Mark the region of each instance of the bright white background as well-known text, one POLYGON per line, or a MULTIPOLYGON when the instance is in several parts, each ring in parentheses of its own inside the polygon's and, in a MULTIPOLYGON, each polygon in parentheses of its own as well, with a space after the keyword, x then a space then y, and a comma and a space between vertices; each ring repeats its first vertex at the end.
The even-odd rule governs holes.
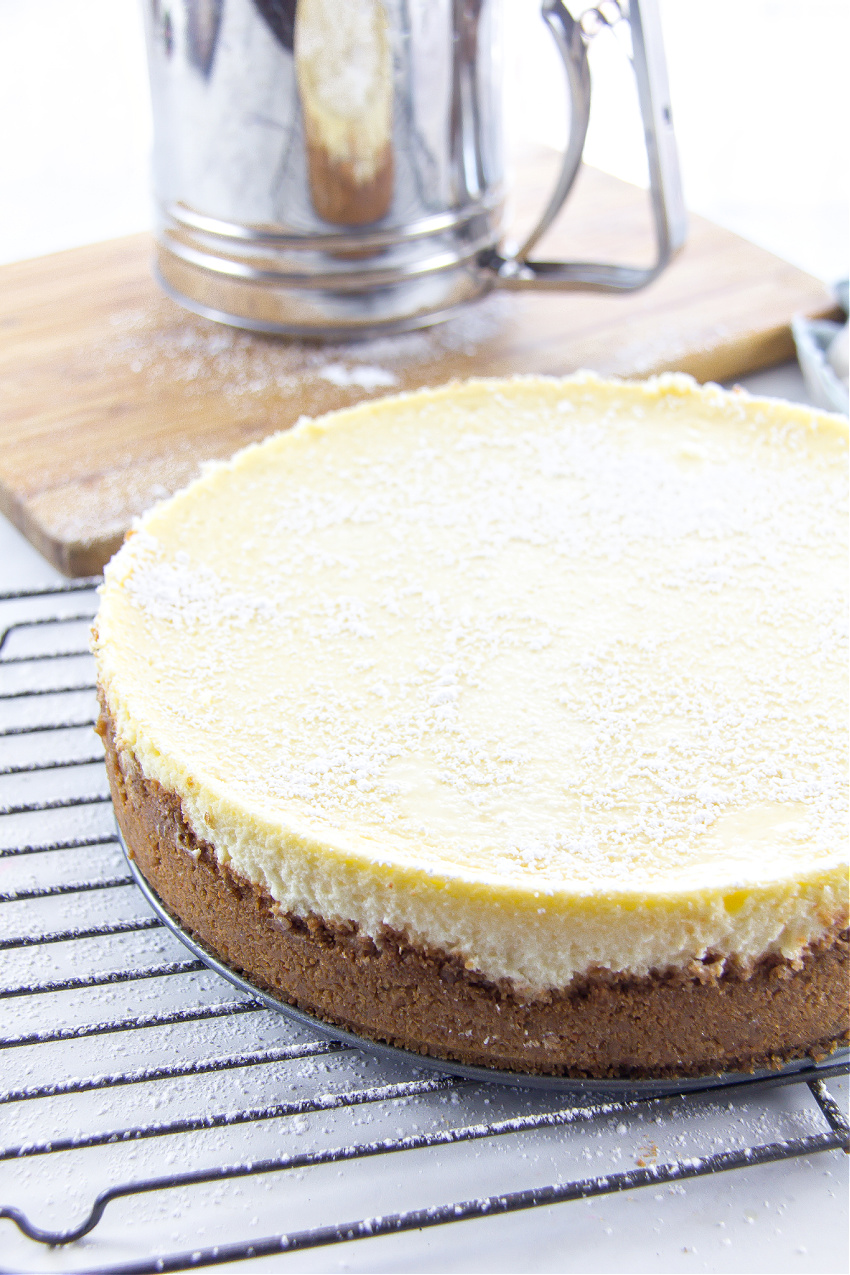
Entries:
MULTIPOLYGON (((829 282, 848 275, 848 98, 847 52, 850 5, 844 0, 659 0, 674 117, 687 206, 829 282)), ((628 180, 641 182, 643 173, 641 130, 633 81, 612 33, 604 33, 591 44, 594 106, 585 154, 587 161, 628 180)), ((558 147, 564 142, 563 97, 548 34, 534 18, 536 0, 508 0, 519 73, 516 113, 529 133, 558 147)))
MULTIPOLYGON (((847 275, 847 0, 661 0, 672 93, 688 205, 830 282, 847 275)), ((148 166, 150 123, 140 22, 135 0, 0 0, 0 261, 10 261, 144 229, 149 225, 148 166)), ((542 1270, 762 1272, 841 1272, 847 1270, 846 1161, 838 1155, 695 1182, 660 1218, 650 1193, 633 1192, 604 1203, 605 1231, 586 1229, 596 1212, 577 1205, 516 1217, 502 1230, 482 1224, 427 1235, 380 1250, 394 1270, 542 1270)), ((513 74, 506 90, 511 130, 559 146, 563 140, 563 89, 548 35, 536 15, 536 0, 506 0, 513 74)), ((640 131, 622 56, 612 38, 593 49, 595 104, 587 155, 589 161, 630 180, 641 180, 640 131)), ((60 578, 0 517, 0 589, 60 578)), ((796 398, 803 389, 794 368, 788 367, 747 379, 751 387, 796 398)), ((333 1269, 365 1269, 366 1251, 333 1258, 333 1269)), ((319 1270, 320 1254, 302 1269, 319 1270)))
MULTIPOLYGON (((845 0, 660 0, 687 205, 830 282, 848 273, 847 56, 850 7, 845 0)), ((142 229, 149 225, 148 168, 151 124, 137 0, 0 0, 0 261, 15 260, 142 229)), ((506 0, 509 65, 508 112, 511 129, 559 146, 563 141, 565 108, 560 73, 549 35, 537 14, 537 0, 506 0)), ((633 90, 622 53, 607 32, 592 48, 595 104, 586 154, 589 161, 631 181, 642 178, 640 131, 633 90)))

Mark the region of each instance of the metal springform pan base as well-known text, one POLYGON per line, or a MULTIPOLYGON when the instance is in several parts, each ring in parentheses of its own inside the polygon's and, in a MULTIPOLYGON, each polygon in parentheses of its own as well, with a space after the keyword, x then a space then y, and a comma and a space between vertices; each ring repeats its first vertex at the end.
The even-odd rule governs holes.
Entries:
POLYGON ((152 910, 175 937, 209 968, 269 1009, 327 1037, 394 1064, 456 1076, 472 1081, 490 1083, 598 1098, 604 1096, 641 1099, 702 1091, 737 1083, 746 1084, 761 1080, 776 1081, 781 1077, 798 1080, 817 1078, 819 1071, 850 1059, 850 1049, 839 1050, 819 1065, 808 1059, 796 1060, 780 1070, 766 1070, 749 1073, 722 1073, 689 1078, 641 1079, 592 1079, 537 1075, 472 1066, 408 1051, 347 1032, 272 996, 222 962, 182 927, 148 883, 130 856, 122 834, 118 828, 119 840, 133 878, 152 910))

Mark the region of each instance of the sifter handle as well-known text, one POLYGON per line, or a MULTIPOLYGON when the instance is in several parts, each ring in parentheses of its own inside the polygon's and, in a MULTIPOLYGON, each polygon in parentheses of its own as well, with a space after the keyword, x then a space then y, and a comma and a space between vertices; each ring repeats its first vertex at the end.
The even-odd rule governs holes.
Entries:
MULTIPOLYGON (((493 253, 486 263, 495 274, 498 286, 509 288, 550 288, 629 292, 645 286, 661 273, 686 238, 687 218, 683 201, 664 54, 656 0, 631 0, 628 18, 631 30, 633 62, 644 129, 650 180, 650 193, 656 244, 656 261, 649 267, 583 262, 528 260, 528 254, 559 213, 579 170, 589 119, 591 86, 583 22, 572 17, 561 0, 542 0, 541 15, 552 33, 565 68, 571 104, 570 135, 555 189, 542 217, 520 248, 508 258, 493 253)), ((610 25, 604 6, 591 11, 603 25, 610 25)))

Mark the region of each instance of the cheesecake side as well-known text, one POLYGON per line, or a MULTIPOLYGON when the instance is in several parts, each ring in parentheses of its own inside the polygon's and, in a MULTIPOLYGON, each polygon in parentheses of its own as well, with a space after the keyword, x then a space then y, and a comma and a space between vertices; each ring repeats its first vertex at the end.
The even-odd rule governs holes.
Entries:
POLYGON ((420 944, 388 928, 373 938, 353 922, 284 912, 268 892, 221 862, 212 844, 199 840, 184 818, 179 797, 146 778, 131 753, 116 749, 108 711, 99 720, 117 819, 131 857, 170 912, 213 954, 275 997, 344 1030, 423 1055, 524 1073, 599 1078, 659 1078, 778 1068, 804 1056, 818 1061, 848 1041, 849 931, 839 923, 792 960, 771 954, 746 967, 707 959, 688 970, 672 969, 643 978, 590 969, 567 986, 531 995, 504 979, 494 983, 467 967, 459 956, 420 944))
POLYGON ((130 852, 165 904, 215 953, 285 1000, 350 1030, 436 1056, 523 1071, 609 1076, 661 1076, 759 1068, 830 1051, 847 1033, 847 884, 842 723, 846 690, 837 624, 844 578, 840 518, 847 434, 833 417, 698 388, 682 377, 637 386, 581 378, 468 384, 374 403, 305 424, 222 465, 147 517, 108 570, 95 638, 107 754, 117 814, 130 852))

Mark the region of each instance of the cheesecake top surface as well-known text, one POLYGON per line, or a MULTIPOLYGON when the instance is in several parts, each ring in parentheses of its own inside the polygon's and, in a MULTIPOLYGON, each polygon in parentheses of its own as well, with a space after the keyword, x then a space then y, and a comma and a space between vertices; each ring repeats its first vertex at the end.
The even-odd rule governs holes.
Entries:
POLYGON ((145 516, 107 569, 95 643, 101 682, 121 743, 132 749, 147 774, 180 793, 205 835, 253 876, 284 879, 299 853, 337 866, 355 894, 332 905, 356 915, 365 877, 391 888, 545 912, 603 897, 619 906, 699 911, 708 895, 729 921, 756 889, 808 899, 824 925, 834 911, 846 860, 846 425, 827 415, 666 377, 638 386, 583 377, 468 383, 366 404, 310 422, 248 448, 145 516), (256 844, 276 842, 281 865, 270 873, 246 845, 253 826, 256 844))

